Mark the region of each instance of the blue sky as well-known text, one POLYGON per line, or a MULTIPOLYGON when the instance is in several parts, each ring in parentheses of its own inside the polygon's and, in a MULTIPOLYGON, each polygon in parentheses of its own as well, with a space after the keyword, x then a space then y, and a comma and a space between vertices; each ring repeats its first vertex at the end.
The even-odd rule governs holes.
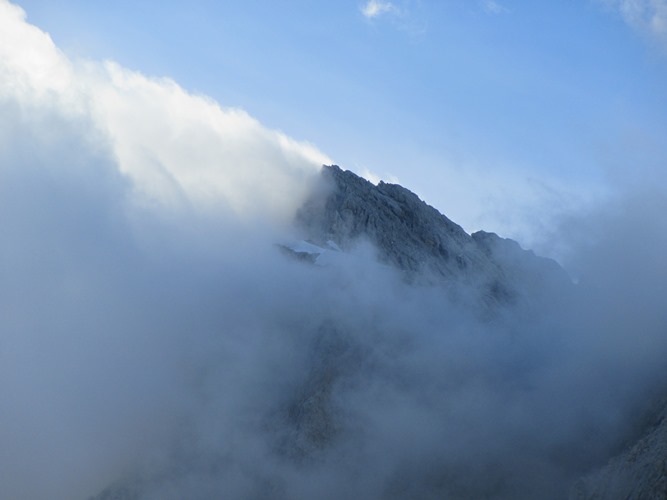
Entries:
POLYGON ((73 59, 111 60, 146 75, 171 77, 189 92, 208 95, 224 107, 242 108, 264 125, 301 141, 308 141, 341 166, 374 179, 401 182, 470 231, 482 228, 515 237, 526 244, 538 244, 550 224, 564 212, 581 210, 647 169, 659 170, 667 156, 667 77, 667 3, 663 0, 587 0, 556 2, 445 0, 345 1, 334 2, 295 0, 280 2, 261 0, 239 2, 194 0, 187 3, 146 0, 114 2, 19 0, 29 22, 50 34, 57 46, 73 59))

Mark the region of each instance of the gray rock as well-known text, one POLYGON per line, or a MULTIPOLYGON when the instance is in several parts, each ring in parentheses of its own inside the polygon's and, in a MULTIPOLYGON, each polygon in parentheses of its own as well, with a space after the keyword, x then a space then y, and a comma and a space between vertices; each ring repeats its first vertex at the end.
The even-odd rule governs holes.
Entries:
POLYGON ((663 401, 661 408, 647 423, 643 436, 619 455, 613 458, 603 467, 591 473, 577 482, 573 488, 570 498, 574 500, 637 500, 648 499, 652 500, 667 499, 667 404, 663 401))
POLYGON ((330 240, 345 251, 364 241, 370 242, 376 250, 379 261, 402 270, 409 280, 416 283, 445 284, 455 293, 461 292, 461 286, 475 291, 474 300, 480 299, 488 305, 509 303, 521 297, 528 298, 539 292, 544 292, 546 284, 568 287, 572 285, 566 273, 555 261, 537 256, 531 251, 524 251, 516 242, 481 231, 471 235, 403 186, 381 182, 377 186, 351 172, 334 165, 323 167, 322 174, 328 188, 310 198, 297 213, 297 223, 306 233, 308 239, 321 246, 330 240))
POLYGON ((520 294, 533 306, 541 301, 551 301, 555 297, 567 295, 572 289, 572 282, 566 271, 555 260, 538 256, 531 250, 525 250, 514 240, 499 237, 497 234, 483 231, 479 231, 472 234, 472 238, 488 256, 492 260, 502 269, 505 282, 505 290, 520 294))
POLYGON ((419 199, 415 194, 400 186, 381 182, 377 186, 349 171, 343 171, 336 165, 323 167, 323 177, 330 182, 331 190, 323 199, 320 194, 310 199, 297 213, 297 222, 314 242, 323 246, 327 240, 335 242, 342 250, 349 250, 361 240, 366 239, 375 246, 382 261, 409 272, 427 275, 431 273, 449 278, 458 277, 462 274, 499 273, 497 267, 462 228, 419 199))

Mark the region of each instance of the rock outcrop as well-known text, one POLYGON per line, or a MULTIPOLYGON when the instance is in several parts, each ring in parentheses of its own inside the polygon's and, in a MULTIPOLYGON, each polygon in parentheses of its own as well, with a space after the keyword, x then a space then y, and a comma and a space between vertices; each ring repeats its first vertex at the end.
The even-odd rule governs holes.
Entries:
POLYGON ((568 287, 571 283, 565 271, 553 260, 537 256, 531 251, 523 250, 516 242, 482 231, 469 235, 458 225, 407 189, 399 185, 379 182, 377 186, 353 173, 334 165, 323 167, 322 173, 328 189, 311 197, 297 213, 297 224, 305 230, 308 240, 322 247, 333 242, 343 250, 349 250, 361 242, 369 242, 376 251, 380 261, 403 271, 408 279, 416 283, 445 284, 452 290, 461 285, 471 285, 481 296, 482 301, 490 304, 510 302, 521 296, 528 297, 542 290, 545 283, 568 287))

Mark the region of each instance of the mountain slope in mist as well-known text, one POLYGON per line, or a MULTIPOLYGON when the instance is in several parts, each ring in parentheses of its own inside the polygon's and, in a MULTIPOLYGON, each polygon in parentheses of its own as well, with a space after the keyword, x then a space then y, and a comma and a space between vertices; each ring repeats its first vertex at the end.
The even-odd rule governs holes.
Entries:
POLYGON ((588 474, 574 485, 571 496, 572 500, 615 499, 658 499, 667 497, 667 402, 664 397, 656 406, 656 410, 650 414, 643 426, 644 432, 638 440, 630 443, 624 451, 610 459, 606 465, 588 474))
MULTIPOLYGON (((370 241, 377 252, 377 258, 406 272, 413 283, 421 277, 451 285, 463 279, 470 285, 470 275, 478 275, 474 281, 480 289, 476 299, 487 304, 512 305, 516 315, 518 300, 534 306, 546 297, 574 295, 573 285, 565 272, 555 261, 535 256, 533 252, 525 251, 515 242, 481 230, 468 236, 461 228, 401 186, 381 183, 374 186, 352 173, 333 166, 324 166, 323 174, 335 188, 326 197, 310 198, 298 213, 297 218, 312 240, 321 243, 333 240, 339 247, 350 248, 360 241, 370 241)), ((637 442, 631 441, 624 452, 610 460, 609 464, 590 473, 576 483, 571 492, 572 498, 658 498, 667 495, 667 439, 667 401, 660 397, 645 416, 640 413, 637 418, 640 437, 637 442)))
MULTIPOLYGON (((278 352, 264 353, 257 368, 282 389, 257 401, 247 394, 234 394, 243 403, 227 410, 243 420, 224 424, 235 439, 218 441, 211 435, 174 435, 179 444, 158 470, 142 470, 99 494, 95 500, 161 498, 209 498, 222 493, 257 498, 564 498, 580 476, 597 466, 639 431, 636 423, 648 398, 627 403, 627 410, 611 419, 609 401, 599 393, 605 382, 584 374, 568 353, 577 321, 568 314, 578 292, 557 263, 521 249, 515 242, 482 232, 470 235, 400 185, 373 184, 335 166, 322 168, 322 183, 300 209, 295 220, 301 235, 311 241, 307 252, 341 252, 348 255, 313 267, 310 259, 294 259, 294 277, 305 271, 317 287, 294 309, 271 312, 272 320, 265 325, 278 334, 278 352)), ((227 397, 214 378, 210 380, 213 401, 227 397)), ((189 415, 190 426, 210 419, 205 413, 189 415)), ((221 366, 215 367, 216 377, 238 376, 221 366)), ((255 389, 267 383, 258 378, 255 389)))

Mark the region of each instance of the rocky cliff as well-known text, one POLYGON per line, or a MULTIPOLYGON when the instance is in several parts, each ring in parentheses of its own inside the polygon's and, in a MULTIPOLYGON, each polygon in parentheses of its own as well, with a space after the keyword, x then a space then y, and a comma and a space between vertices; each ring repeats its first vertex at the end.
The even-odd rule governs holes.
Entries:
POLYGON ((332 241, 343 250, 349 250, 361 242, 369 242, 375 250, 380 261, 404 271, 407 278, 417 283, 446 284, 453 290, 459 285, 473 285, 478 289, 480 299, 489 304, 510 302, 520 296, 527 298, 542 291, 545 284, 570 285, 570 281, 564 270, 553 260, 537 256, 531 251, 523 250, 516 242, 482 231, 469 235, 457 224, 423 201, 414 193, 399 185, 381 182, 375 185, 351 172, 334 165, 323 167, 322 173, 326 187, 306 202, 297 215, 297 224, 304 228, 309 241, 323 246, 332 241))

